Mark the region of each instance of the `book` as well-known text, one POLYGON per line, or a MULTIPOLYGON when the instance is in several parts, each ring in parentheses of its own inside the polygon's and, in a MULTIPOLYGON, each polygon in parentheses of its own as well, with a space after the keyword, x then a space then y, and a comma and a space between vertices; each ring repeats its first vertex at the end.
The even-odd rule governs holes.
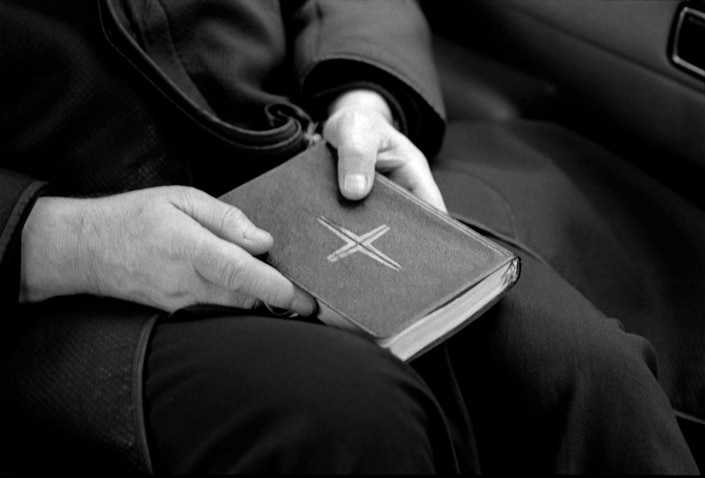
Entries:
POLYGON ((270 233, 274 240, 272 249, 261 258, 315 298, 319 306, 317 317, 323 323, 365 334, 403 360, 409 362, 468 325, 502 297, 516 282, 520 274, 520 261, 517 256, 444 213, 429 205, 377 172, 370 196, 360 201, 347 200, 339 191, 337 180, 337 153, 328 143, 321 142, 271 170, 221 196, 221 200, 238 208, 256 225, 270 233))

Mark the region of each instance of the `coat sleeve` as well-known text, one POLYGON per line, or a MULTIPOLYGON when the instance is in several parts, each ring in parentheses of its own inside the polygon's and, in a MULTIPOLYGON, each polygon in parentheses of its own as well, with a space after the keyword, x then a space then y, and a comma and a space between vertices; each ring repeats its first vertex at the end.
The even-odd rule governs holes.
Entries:
MULTIPOLYGON (((31 208, 36 200, 44 191, 46 187, 45 183, 2 168, 0 168, 0 316, 7 316, 3 312, 14 306, 18 303, 19 291, 20 257, 20 243, 22 228, 31 208)), ((7 324, 2 324, 3 328, 7 324)))
POLYGON ((445 125, 445 113, 436 70, 432 55, 430 29, 420 8, 415 1, 407 0, 366 1, 312 0, 298 3, 296 9, 285 13, 293 40, 294 66, 299 77, 302 101, 312 112, 320 114, 333 95, 351 87, 366 86, 377 89, 388 98, 399 117, 403 130, 417 146, 429 156, 437 152, 441 144, 445 125))

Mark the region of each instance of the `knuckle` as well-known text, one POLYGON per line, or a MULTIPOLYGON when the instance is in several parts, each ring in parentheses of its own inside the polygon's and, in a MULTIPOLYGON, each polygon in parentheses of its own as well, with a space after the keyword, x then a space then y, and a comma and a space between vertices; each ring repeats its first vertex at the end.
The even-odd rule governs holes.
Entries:
POLYGON ((240 229, 247 226, 248 220, 245 215, 242 211, 232 206, 228 206, 228 207, 224 209, 220 218, 220 222, 221 230, 225 231, 230 230, 235 230, 240 229))
POLYGON ((174 204, 183 211, 190 215, 198 208, 200 202, 199 191, 194 188, 186 186, 174 186, 170 188, 172 195, 171 199, 174 204))
POLYGON ((215 261, 215 254, 212 249, 211 244, 207 237, 202 236, 198 236, 184 245, 184 250, 196 265, 201 266, 209 270, 213 268, 215 261))
POLYGON ((195 254, 192 256, 199 274, 208 280, 222 287, 233 290, 240 290, 246 274, 243 264, 243 260, 235 254, 229 254, 222 249, 216 246, 210 240, 200 240, 193 250, 195 254))
POLYGON ((341 119, 344 121, 358 125, 368 122, 368 115, 362 111, 358 109, 349 109, 342 112, 341 119))
POLYGON ((364 158, 365 154, 369 148, 366 143, 366 139, 363 136, 353 135, 346 141, 339 146, 339 155, 344 158, 353 158, 359 161, 364 158))
POLYGON ((237 291, 241 290, 247 278, 246 270, 243 268, 240 260, 234 259, 233 260, 219 264, 218 267, 219 272, 218 277, 221 284, 230 289, 237 291))

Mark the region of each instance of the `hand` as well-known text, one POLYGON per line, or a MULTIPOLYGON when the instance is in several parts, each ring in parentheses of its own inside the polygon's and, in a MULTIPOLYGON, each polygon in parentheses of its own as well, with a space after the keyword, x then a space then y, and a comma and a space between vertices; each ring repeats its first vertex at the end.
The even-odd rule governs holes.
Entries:
POLYGON ((264 253, 272 247, 272 236, 252 224, 239 210, 195 189, 177 186, 148 189, 97 199, 40 198, 32 209, 22 233, 22 267, 20 300, 24 302, 40 301, 53 296, 84 293, 113 297, 156 307, 169 312, 198 302, 243 308, 252 308, 262 303, 310 316, 315 309, 315 300, 296 287, 276 270, 253 256, 264 253))
POLYGON ((441 194, 433 178, 427 161, 423 154, 410 140, 393 126, 391 110, 382 96, 372 90, 354 90, 341 95, 331 106, 323 131, 323 137, 337 149, 339 158, 338 169, 338 179, 341 192, 346 198, 354 200, 364 198, 370 191, 373 185, 374 171, 378 170, 421 199, 445 212, 446 208, 441 194))

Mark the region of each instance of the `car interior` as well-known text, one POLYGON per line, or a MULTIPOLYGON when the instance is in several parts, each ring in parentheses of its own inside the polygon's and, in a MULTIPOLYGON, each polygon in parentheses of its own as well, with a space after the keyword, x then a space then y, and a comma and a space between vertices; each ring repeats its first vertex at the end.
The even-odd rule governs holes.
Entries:
MULTIPOLYGON (((638 213, 649 219, 641 221, 641 237, 661 236, 671 254, 664 253, 664 262, 687 261, 689 270, 683 281, 696 298, 674 311, 644 319, 637 315, 618 316, 627 330, 649 338, 657 352, 659 378, 671 401, 684 434, 694 452, 700 469, 705 471, 705 369, 705 260, 701 253, 689 254, 688 242, 696 245, 691 249, 701 251, 705 242, 703 186, 705 178, 705 0, 600 1, 584 0, 447 0, 421 2, 433 34, 434 50, 447 111, 450 131, 459 126, 483 141, 468 141, 468 156, 487 154, 512 147, 512 155, 529 155, 539 151, 550 157, 578 156, 587 174, 604 163, 621 170, 621 175, 605 175, 632 200, 638 213), (627 180, 622 185, 619 178, 633 178, 643 174, 654 188, 664 188, 697 213, 684 218, 685 227, 672 226, 682 211, 650 202, 649 188, 634 191, 627 180)), ((663 281, 672 280, 666 266, 663 281)))

